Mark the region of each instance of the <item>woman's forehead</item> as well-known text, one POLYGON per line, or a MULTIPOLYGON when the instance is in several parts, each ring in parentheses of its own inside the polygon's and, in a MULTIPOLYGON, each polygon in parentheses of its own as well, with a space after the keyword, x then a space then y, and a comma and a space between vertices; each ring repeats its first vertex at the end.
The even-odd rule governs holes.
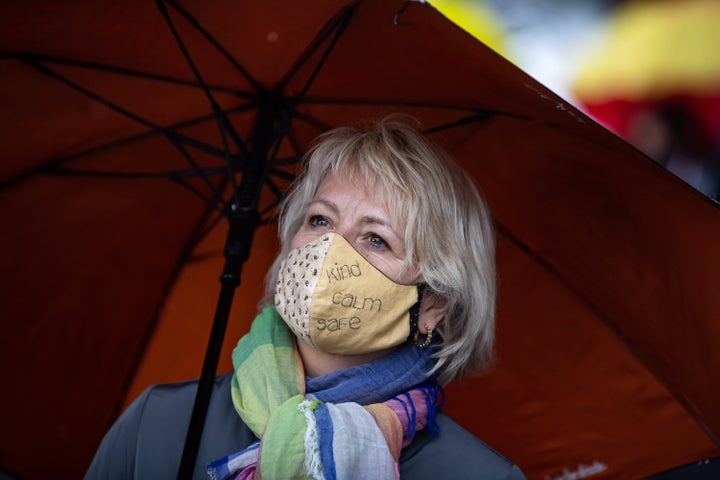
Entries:
POLYGON ((324 175, 317 188, 313 199, 317 198, 319 192, 327 191, 328 186, 337 182, 344 182, 350 187, 363 189, 367 197, 378 203, 387 213, 393 223, 403 232, 410 205, 404 190, 376 175, 363 173, 359 167, 345 166, 335 170, 330 170, 324 175))

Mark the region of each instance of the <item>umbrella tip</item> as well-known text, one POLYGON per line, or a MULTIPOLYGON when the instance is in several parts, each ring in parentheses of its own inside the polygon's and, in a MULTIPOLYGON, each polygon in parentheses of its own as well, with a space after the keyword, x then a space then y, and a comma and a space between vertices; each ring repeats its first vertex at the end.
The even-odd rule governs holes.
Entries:
POLYGON ((411 2, 426 3, 426 0, 405 0, 403 6, 395 13, 394 18, 394 24, 397 25, 408 26, 413 25, 409 22, 405 22, 400 19, 401 15, 405 12, 411 2))

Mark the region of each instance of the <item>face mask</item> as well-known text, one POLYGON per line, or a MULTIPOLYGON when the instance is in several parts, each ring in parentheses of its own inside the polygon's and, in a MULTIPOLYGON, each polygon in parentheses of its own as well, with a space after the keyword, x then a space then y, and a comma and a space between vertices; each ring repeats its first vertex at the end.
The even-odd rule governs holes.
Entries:
POLYGON ((367 354, 398 345, 407 340, 411 332, 411 323, 416 330, 422 288, 416 285, 401 285, 392 281, 368 262, 340 234, 328 233, 302 247, 293 250, 281 264, 275 297, 276 307, 281 316, 297 337, 321 351, 333 354, 367 354))

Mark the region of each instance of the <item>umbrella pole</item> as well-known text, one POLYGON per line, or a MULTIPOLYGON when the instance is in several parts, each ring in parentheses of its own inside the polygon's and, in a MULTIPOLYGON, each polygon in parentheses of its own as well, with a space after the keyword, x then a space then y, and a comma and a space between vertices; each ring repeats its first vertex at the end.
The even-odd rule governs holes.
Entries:
MULTIPOLYGON (((200 379, 177 478, 181 480, 188 480, 192 478, 214 382, 226 327, 235 290, 239 285, 242 266, 249 256, 254 233, 261 221, 258 205, 261 190, 269 170, 268 154, 276 141, 276 133, 284 129, 276 129, 279 118, 284 118, 285 122, 279 122, 286 127, 287 117, 280 114, 282 103, 278 94, 271 91, 259 95, 257 120, 252 137, 254 140, 243 169, 240 185, 235 188, 233 183, 234 194, 225 207, 225 215, 230 223, 225 248, 225 265, 220 279, 221 289, 200 379)), ((233 131, 226 117, 218 115, 225 130, 233 131)))
POLYGON ((238 207, 233 201, 228 209, 229 228, 225 250, 225 265, 220 279, 221 288, 198 387, 178 473, 178 479, 191 479, 194 468, 213 387, 214 380, 235 290, 239 285, 242 266, 248 257, 254 233, 260 222, 257 210, 238 207))

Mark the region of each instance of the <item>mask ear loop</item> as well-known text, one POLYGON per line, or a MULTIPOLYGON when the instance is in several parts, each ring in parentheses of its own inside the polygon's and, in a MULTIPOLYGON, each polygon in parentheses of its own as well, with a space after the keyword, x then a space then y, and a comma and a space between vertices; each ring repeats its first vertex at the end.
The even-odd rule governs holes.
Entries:
POLYGON ((417 284, 418 294, 418 299, 416 303, 409 309, 410 332, 408 337, 408 341, 412 341, 417 344, 417 339, 419 332, 419 328, 418 323, 420 308, 422 302, 423 296, 424 291, 427 286, 425 283, 417 284))

